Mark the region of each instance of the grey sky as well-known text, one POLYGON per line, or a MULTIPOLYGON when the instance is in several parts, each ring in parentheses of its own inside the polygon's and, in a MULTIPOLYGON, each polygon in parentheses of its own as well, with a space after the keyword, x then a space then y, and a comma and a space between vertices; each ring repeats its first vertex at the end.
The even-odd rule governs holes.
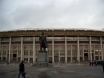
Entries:
POLYGON ((100 29, 104 28, 104 0, 0 0, 0 30, 20 29, 23 28, 87 28, 96 29, 100 29))

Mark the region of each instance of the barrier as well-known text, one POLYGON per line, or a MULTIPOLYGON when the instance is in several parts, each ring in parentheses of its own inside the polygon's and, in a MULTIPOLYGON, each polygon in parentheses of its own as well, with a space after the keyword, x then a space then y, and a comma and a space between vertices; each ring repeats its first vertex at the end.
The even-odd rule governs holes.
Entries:
POLYGON ((89 66, 89 63, 87 62, 83 63, 54 63, 51 65, 56 66, 89 66))
POLYGON ((85 63, 87 62, 83 63, 85 67, 86 66, 89 66, 89 63, 85 63))

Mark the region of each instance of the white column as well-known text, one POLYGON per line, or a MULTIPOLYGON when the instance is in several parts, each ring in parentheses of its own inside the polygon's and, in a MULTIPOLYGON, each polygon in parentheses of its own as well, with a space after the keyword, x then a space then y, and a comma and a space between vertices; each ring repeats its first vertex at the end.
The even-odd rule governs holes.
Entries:
POLYGON ((35 46, 35 37, 33 37, 33 63, 37 62, 36 61, 36 57, 35 46))
POLYGON ((90 59, 92 62, 92 50, 91 41, 91 37, 89 37, 90 39, 90 59))
POLYGON ((102 37, 100 37, 100 41, 101 49, 101 58, 103 61, 103 55, 102 44, 102 37))
POLYGON ((79 37, 76 38, 78 38, 77 41, 77 50, 78 54, 77 52, 77 58, 78 62, 80 62, 80 58, 79 47, 79 37))
POLYGON ((58 57, 59 55, 58 59, 60 63, 60 45, 58 45, 58 57))
POLYGON ((54 36, 52 39, 52 63, 54 63, 54 36))
POLYGON ((23 37, 21 37, 21 62, 23 59, 23 37))
POLYGON ((67 63, 67 37, 65 37, 65 63, 67 63))
POLYGON ((94 44, 94 49, 93 58, 95 61, 95 46, 94 44))
POLYGON ((10 58, 11 46, 11 36, 9 39, 9 61, 7 62, 10 62, 10 58))
MULTIPOLYGON (((1 62, 2 60, 2 49, 0 47, 1 54, 1 62)), ((1 37, 0 39, 0 45, 1 47, 1 37)))
POLYGON ((72 44, 71 47, 71 63, 73 61, 72 54, 72 44))
POLYGON ((82 45, 82 49, 83 55, 83 62, 85 60, 84 57, 85 59, 84 54, 84 45, 82 45))

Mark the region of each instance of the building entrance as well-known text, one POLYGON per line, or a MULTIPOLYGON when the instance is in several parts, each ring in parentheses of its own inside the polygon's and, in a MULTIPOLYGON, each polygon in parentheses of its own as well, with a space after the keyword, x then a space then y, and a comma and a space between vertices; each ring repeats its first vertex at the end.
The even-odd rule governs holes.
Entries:
POLYGON ((88 61, 88 53, 84 53, 84 60, 87 61, 88 61))
POLYGON ((16 61, 17 55, 18 54, 13 54, 13 61, 16 61))

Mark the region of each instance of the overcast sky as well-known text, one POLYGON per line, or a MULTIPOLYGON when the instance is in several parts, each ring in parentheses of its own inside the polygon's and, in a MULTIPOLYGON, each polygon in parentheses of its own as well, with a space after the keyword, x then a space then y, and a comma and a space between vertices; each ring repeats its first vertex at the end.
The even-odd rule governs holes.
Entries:
POLYGON ((0 0, 0 30, 5 30, 29 28, 85 28, 96 29, 100 29, 104 28, 104 0, 0 0))

